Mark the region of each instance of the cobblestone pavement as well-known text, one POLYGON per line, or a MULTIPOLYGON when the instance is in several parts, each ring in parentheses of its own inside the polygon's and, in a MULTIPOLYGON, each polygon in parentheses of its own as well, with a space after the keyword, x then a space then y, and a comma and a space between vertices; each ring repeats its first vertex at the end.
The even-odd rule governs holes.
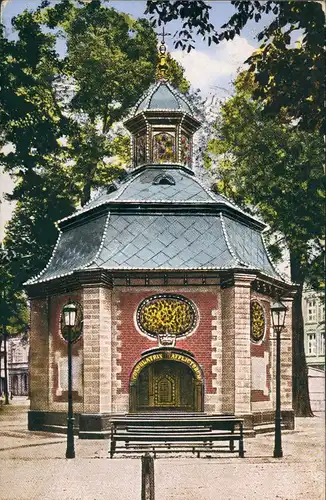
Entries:
MULTIPOLYGON (((235 455, 225 455, 213 458, 178 457, 158 458, 155 462, 155 500, 301 500, 323 500, 325 496, 325 455, 324 414, 317 417, 296 420, 296 430, 282 432, 284 458, 273 459, 273 433, 245 439, 246 459, 241 459, 235 455)), ((15 398, 10 405, 0 410, 0 500, 52 500, 60 498, 67 500, 140 500, 140 459, 124 458, 108 459, 108 442, 104 440, 76 440, 76 459, 65 460, 66 437, 62 435, 27 431, 28 401, 15 398)))

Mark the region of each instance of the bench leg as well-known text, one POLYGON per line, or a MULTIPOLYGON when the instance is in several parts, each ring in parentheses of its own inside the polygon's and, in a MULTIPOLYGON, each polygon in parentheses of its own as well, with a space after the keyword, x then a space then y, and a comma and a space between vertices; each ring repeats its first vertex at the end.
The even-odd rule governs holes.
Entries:
POLYGON ((240 426, 240 432, 239 449, 239 457, 244 458, 244 451, 243 434, 243 424, 241 421, 240 426))
POLYGON ((230 439, 229 446, 230 451, 233 452, 235 447, 234 444, 234 440, 232 439, 230 439))
POLYGON ((244 447, 243 440, 244 439, 240 438, 239 443, 239 457, 244 458, 244 447))

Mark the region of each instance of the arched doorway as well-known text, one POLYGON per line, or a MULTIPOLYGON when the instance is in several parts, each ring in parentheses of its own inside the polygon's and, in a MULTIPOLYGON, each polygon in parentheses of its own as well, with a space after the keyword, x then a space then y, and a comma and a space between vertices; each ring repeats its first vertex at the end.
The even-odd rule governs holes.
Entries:
POLYGON ((203 380, 201 371, 198 365, 193 358, 188 355, 167 351, 163 351, 143 358, 140 362, 135 365, 130 382, 130 412, 137 413, 156 411, 171 411, 198 412, 203 411, 203 380))

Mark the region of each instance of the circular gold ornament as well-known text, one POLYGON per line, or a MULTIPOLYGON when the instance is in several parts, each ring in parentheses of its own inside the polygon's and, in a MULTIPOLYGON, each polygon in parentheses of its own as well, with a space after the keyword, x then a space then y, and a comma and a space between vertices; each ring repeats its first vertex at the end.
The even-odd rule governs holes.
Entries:
MULTIPOLYGON (((82 335, 83 323, 83 312, 82 307, 80 303, 73 301, 76 306, 76 316, 75 325, 73 328, 72 326, 71 335, 72 342, 76 342, 81 336, 82 335)), ((60 319, 60 333, 64 340, 68 341, 68 332, 69 327, 65 326, 63 313, 61 310, 60 319)))
POLYGON ((256 301, 252 301, 251 304, 251 340, 254 342, 260 342, 264 338, 265 332, 265 317, 264 310, 260 303, 256 301))
POLYGON ((148 297, 141 302, 137 310, 137 323, 141 331, 151 336, 156 337, 163 334, 168 334, 178 336, 184 336, 193 330, 197 323, 197 311, 193 303, 183 296, 167 294, 148 297))

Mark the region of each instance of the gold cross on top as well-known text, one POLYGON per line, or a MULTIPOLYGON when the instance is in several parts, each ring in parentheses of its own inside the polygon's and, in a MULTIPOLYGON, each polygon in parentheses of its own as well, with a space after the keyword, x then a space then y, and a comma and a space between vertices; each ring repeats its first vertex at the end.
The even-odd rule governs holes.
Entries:
POLYGON ((166 33, 165 30, 164 25, 161 33, 157 33, 158 36, 162 36, 162 41, 160 42, 164 44, 165 42, 165 36, 171 36, 171 33, 166 33))

